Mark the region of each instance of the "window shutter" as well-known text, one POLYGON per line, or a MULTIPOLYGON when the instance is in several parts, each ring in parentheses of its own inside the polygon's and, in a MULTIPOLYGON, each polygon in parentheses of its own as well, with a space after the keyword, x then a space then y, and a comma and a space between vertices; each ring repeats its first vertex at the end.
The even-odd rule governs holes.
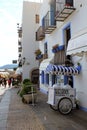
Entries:
POLYGON ((49 84, 49 74, 46 74, 46 84, 49 84))
POLYGON ((64 85, 68 84, 68 76, 66 75, 64 75, 64 85))
POLYGON ((42 71, 41 76, 41 83, 44 84, 44 71, 42 71))

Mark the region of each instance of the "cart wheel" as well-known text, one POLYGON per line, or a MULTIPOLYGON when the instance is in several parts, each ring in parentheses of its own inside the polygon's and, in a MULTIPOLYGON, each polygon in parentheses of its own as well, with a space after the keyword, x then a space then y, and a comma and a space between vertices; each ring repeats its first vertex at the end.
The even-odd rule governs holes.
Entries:
POLYGON ((72 109, 72 102, 69 98, 65 97, 61 99, 58 104, 58 109, 60 113, 65 115, 70 113, 72 109))
POLYGON ((56 106, 54 106, 50 105, 50 108, 56 111, 58 111, 58 107, 56 106))

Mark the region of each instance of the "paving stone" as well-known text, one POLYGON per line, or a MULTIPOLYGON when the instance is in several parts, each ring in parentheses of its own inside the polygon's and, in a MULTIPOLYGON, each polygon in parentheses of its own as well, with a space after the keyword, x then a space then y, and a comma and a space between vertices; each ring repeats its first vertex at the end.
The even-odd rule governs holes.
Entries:
MULTIPOLYGON (((64 116, 65 115, 61 115, 58 111, 53 111, 49 106, 47 103, 47 95, 44 94, 40 92, 38 92, 38 100, 37 104, 34 105, 30 104, 26 104, 22 103, 21 97, 18 95, 17 94, 18 88, 11 88, 13 89, 9 89, 5 94, 2 101, 0 103, 0 130, 87 130, 87 122, 86 118, 82 119, 75 115, 73 111, 70 115, 64 116), (82 123, 82 124, 80 123, 81 121, 82 123)), ((81 113, 80 117, 82 117, 83 112, 77 111, 78 114, 77 115, 81 113)), ((86 113, 83 115, 87 115, 86 113)))

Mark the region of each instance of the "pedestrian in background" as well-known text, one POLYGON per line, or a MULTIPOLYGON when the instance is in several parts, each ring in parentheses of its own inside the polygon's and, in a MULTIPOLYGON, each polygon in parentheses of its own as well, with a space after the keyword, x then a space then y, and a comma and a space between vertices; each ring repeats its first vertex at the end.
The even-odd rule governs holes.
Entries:
POLYGON ((6 89, 7 81, 4 77, 4 82, 3 80, 4 84, 4 85, 6 89))
POLYGON ((11 87, 11 78, 9 78, 8 81, 8 86, 11 87))

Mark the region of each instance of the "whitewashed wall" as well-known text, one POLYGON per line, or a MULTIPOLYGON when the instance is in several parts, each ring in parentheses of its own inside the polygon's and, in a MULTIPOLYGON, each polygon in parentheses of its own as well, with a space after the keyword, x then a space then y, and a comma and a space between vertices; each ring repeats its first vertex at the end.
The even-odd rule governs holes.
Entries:
POLYGON ((35 34, 37 29, 38 29, 39 25, 40 24, 36 24, 35 21, 35 15, 38 14, 39 14, 40 10, 39 11, 40 7, 40 3, 37 3, 25 1, 23 2, 23 6, 22 21, 22 27, 23 31, 22 46, 23 48, 22 57, 25 57, 26 58, 26 62, 30 63, 28 64, 23 65, 23 79, 28 78, 30 78, 30 75, 29 75, 32 69, 34 68, 38 68, 38 61, 35 60, 35 55, 34 53, 37 48, 38 50, 39 44, 36 40, 35 34))
MULTIPOLYGON (((43 46, 46 41, 48 44, 48 51, 49 49, 48 57, 52 57, 53 55, 52 51, 50 50, 52 50, 52 46, 57 43, 59 44, 63 44, 63 37, 62 30, 69 22, 71 26, 71 38, 74 38, 78 36, 79 35, 85 34, 84 33, 86 29, 87 31, 87 0, 81 1, 83 0, 76 1, 74 0, 74 5, 76 9, 74 13, 68 17, 65 21, 61 23, 59 22, 57 22, 57 27, 51 34, 47 35, 46 35, 45 39, 41 42, 40 43, 40 47, 43 51, 43 46)), ((87 99, 86 101, 87 95, 87 54, 86 54, 81 57, 75 56, 74 55, 73 60, 75 64, 75 66, 78 61, 79 61, 82 67, 82 70, 80 75, 76 76, 74 76, 74 86, 76 89, 77 93, 77 97, 80 102, 81 107, 86 110, 87 110, 87 99)), ((43 18, 45 14, 46 14, 49 9, 49 5, 46 0, 44 0, 44 2, 41 8, 41 13, 40 11, 41 17, 42 18, 43 18)), ((44 88, 47 92, 47 88, 45 88, 45 86, 42 85, 40 86, 44 88)))

